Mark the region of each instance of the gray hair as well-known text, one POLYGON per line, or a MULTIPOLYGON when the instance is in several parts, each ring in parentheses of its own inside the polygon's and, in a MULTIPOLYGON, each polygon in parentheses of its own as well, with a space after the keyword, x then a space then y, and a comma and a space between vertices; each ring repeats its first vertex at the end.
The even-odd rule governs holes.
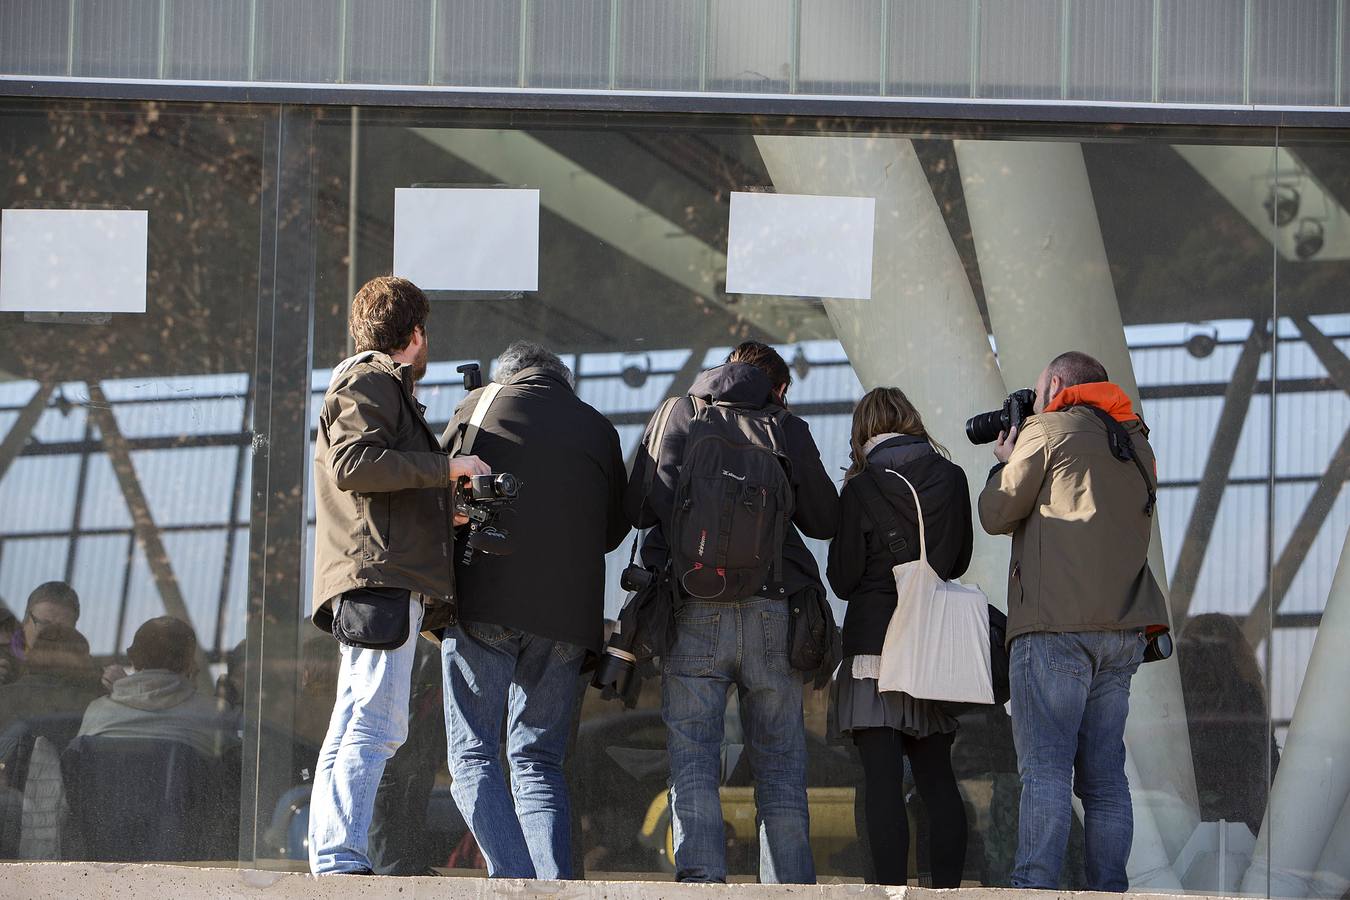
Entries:
POLYGON ((509 345, 498 358, 493 370, 493 380, 502 384, 522 371, 532 368, 541 368, 563 379, 570 386, 575 388, 575 380, 572 372, 557 355, 538 343, 526 340, 518 340, 509 345))

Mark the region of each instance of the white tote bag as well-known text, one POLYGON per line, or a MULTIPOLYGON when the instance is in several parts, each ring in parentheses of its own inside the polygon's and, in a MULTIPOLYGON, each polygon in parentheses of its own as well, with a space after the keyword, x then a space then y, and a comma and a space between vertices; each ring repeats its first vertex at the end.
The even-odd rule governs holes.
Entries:
POLYGON ((967 703, 990 704, 994 703, 987 598, 979 588, 953 581, 942 581, 927 561, 924 517, 917 492, 905 476, 886 470, 908 484, 916 505, 920 548, 919 559, 892 567, 897 589, 897 606, 887 628, 882 651, 878 685, 880 691, 900 691, 916 698, 967 703))

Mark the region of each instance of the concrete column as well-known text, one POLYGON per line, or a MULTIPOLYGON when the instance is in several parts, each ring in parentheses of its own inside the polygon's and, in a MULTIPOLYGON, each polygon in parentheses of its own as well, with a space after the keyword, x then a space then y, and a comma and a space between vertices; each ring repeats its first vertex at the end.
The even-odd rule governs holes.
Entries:
MULTIPOLYGON (((871 301, 825 299, 826 312, 864 388, 899 386, 920 411, 931 434, 951 451, 952 459, 967 472, 973 504, 992 462, 987 448, 972 447, 964 435, 964 421, 974 413, 995 408, 1006 395, 973 292, 920 163, 909 140, 887 138, 814 136, 760 136, 755 139, 776 188, 783 193, 874 197, 877 206, 871 301)), ((976 524, 972 566, 962 580, 980 585, 994 603, 1005 608, 1008 550, 1006 539, 986 536, 976 524)))
POLYGON ((1350 891, 1350 800, 1348 800, 1324 848, 1313 879, 1311 896, 1339 900, 1350 891))
MULTIPOLYGON (((1347 844, 1344 826, 1337 828, 1350 796, 1350 715, 1346 715, 1346 686, 1350 681, 1350 533, 1346 539, 1300 692, 1250 869, 1243 880, 1243 892, 1265 893, 1268 872, 1271 896, 1304 897, 1310 894, 1312 879, 1329 852, 1338 852, 1336 846, 1347 844)), ((1347 857, 1340 857, 1338 869, 1344 870, 1347 857)))
MULTIPOLYGON (((1073 142, 956 141, 956 149, 1001 371, 1009 388, 1030 387, 1049 360, 1063 351, 1077 349, 1096 357, 1139 408, 1138 391, 1081 148, 1073 142)), ((1142 789, 1135 802, 1136 832, 1143 834, 1155 826, 1145 820, 1152 815, 1170 860, 1174 861, 1199 822, 1199 807, 1177 663, 1175 659, 1142 667, 1133 681, 1131 711, 1126 740, 1142 789)), ((1156 516, 1149 562, 1160 585, 1167 586, 1156 516)))

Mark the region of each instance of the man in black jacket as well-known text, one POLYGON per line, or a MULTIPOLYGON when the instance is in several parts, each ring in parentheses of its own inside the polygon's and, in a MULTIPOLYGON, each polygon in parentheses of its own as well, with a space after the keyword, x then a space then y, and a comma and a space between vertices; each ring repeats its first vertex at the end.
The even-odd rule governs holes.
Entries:
MULTIPOLYGON (((783 566, 771 591, 734 602, 705 602, 684 598, 676 615, 677 636, 663 662, 663 717, 668 729, 676 875, 680 881, 726 881, 724 825, 718 790, 723 723, 728 689, 736 685, 761 826, 761 882, 812 883, 815 879, 809 839, 805 776, 805 733, 802 715, 802 676, 788 662, 788 597, 803 590, 822 590, 818 568, 797 529, 819 540, 833 537, 838 523, 838 497, 805 421, 788 413, 781 422, 795 504, 782 549, 783 566)), ((663 565, 669 548, 663 532, 669 529, 694 406, 692 401, 675 403, 659 447, 651 447, 654 420, 649 427, 629 482, 625 504, 632 522, 640 528, 654 526, 643 544, 643 562, 651 568, 663 565), (649 489, 646 476, 654 458, 657 469, 649 489)), ((735 347, 726 364, 702 373, 688 393, 704 401, 734 404, 753 409, 784 408, 791 374, 783 358, 769 346, 751 341, 735 347)))
MULTIPOLYGON (((561 768, 576 703, 578 677, 585 650, 599 651, 602 645, 605 554, 619 545, 629 528, 622 506, 625 470, 617 432, 605 417, 574 395, 571 373, 557 356, 537 344, 522 341, 512 344, 499 359, 494 379, 500 387, 475 433, 472 450, 498 472, 513 473, 521 482, 519 497, 500 522, 509 533, 510 556, 475 554, 467 564, 458 554, 456 574, 461 622, 444 633, 443 652, 448 748, 455 800, 486 858, 491 877, 566 878, 571 876, 569 800, 561 768), (499 737, 505 716, 512 788, 508 788, 499 762, 499 737)), ((463 441, 487 388, 467 396, 447 428, 446 441, 453 447, 463 441)))

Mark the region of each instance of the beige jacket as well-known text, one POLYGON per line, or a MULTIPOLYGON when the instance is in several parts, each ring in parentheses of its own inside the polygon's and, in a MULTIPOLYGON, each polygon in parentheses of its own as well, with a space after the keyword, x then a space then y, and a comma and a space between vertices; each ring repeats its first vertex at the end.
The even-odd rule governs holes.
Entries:
MULTIPOLYGON (((980 520, 988 534, 1013 534, 1008 595, 1008 641, 1023 633, 1127 630, 1168 623, 1165 599, 1148 569, 1147 556, 1151 535, 1151 519, 1145 512, 1148 491, 1136 465, 1116 459, 1110 451, 1106 427, 1089 408, 1074 406, 1032 417, 1025 421, 1008 464, 995 468, 978 500, 980 520)), ((1124 425, 1147 472, 1156 472, 1155 460, 1143 423, 1134 418, 1124 425)))

